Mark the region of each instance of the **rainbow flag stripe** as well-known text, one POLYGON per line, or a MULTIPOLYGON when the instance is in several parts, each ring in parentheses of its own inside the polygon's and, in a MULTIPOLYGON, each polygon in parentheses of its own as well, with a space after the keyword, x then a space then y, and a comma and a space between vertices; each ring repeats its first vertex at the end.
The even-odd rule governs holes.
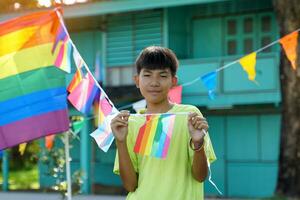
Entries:
POLYGON ((96 124, 94 125, 98 126, 101 125, 104 121, 105 117, 112 113, 113 109, 113 107, 110 103, 108 99, 107 99, 104 94, 100 89, 95 99, 94 104, 94 112, 96 124))
POLYGON ((143 155, 147 156, 151 156, 159 158, 166 158, 168 151, 173 131, 173 128, 176 116, 175 114, 164 114, 160 115, 146 116, 146 121, 144 125, 142 125, 139 131, 134 148, 134 152, 143 155))
POLYGON ((65 83, 65 74, 59 69, 68 69, 70 63, 69 56, 70 47, 66 36, 63 40, 56 39, 59 32, 56 27, 62 27, 56 10, 35 13, 13 19, 0 24, 0 110, 0 149, 6 148, 51 134, 62 132, 68 130, 69 125, 65 83), (55 60, 61 61, 59 66, 55 66, 55 60), (57 48, 53 48, 56 40, 57 40, 57 48), (63 53, 59 52, 61 48, 65 49, 63 53))

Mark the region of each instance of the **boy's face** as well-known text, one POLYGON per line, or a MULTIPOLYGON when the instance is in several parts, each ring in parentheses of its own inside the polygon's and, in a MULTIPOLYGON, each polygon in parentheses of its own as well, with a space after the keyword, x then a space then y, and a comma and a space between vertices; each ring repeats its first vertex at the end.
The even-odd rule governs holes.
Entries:
POLYGON ((166 100, 168 97, 168 93, 171 88, 177 84, 177 78, 176 76, 172 76, 171 72, 169 68, 163 69, 157 69, 153 70, 145 69, 143 68, 140 73, 134 77, 136 84, 136 86, 141 89, 140 90, 143 96, 146 100, 147 102, 152 103, 159 103, 166 100))

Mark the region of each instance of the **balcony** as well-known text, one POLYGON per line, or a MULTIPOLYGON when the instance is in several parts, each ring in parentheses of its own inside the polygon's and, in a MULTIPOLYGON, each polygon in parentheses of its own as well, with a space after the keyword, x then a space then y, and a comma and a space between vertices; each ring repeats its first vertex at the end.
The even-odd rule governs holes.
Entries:
MULTIPOLYGON (((183 88, 183 103, 216 108, 217 107, 231 107, 235 105, 256 104, 277 104, 281 102, 279 75, 279 53, 264 53, 262 54, 258 54, 256 65, 256 80, 259 84, 249 81, 246 72, 244 71, 239 63, 234 64, 224 70, 221 70, 217 75, 217 79, 216 100, 210 100, 207 94, 207 90, 200 80, 192 85, 183 88)), ((226 57, 221 57, 202 59, 180 60, 180 66, 178 70, 179 84, 182 84, 190 81, 209 72, 211 72, 241 57, 228 56, 226 57)))

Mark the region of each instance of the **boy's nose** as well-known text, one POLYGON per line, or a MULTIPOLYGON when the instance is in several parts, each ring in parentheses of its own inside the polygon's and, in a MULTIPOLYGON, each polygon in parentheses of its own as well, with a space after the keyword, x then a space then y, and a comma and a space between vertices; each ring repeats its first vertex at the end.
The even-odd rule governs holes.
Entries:
POLYGON ((155 79, 151 81, 150 86, 155 87, 159 86, 160 84, 158 80, 155 79))

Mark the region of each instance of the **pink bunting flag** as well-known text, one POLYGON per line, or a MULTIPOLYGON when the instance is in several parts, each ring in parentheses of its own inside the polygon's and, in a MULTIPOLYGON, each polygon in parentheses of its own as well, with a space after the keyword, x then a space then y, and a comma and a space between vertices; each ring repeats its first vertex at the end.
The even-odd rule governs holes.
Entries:
POLYGON ((176 86, 172 88, 169 92, 168 96, 171 102, 179 104, 182 102, 182 86, 180 85, 181 86, 176 86))

